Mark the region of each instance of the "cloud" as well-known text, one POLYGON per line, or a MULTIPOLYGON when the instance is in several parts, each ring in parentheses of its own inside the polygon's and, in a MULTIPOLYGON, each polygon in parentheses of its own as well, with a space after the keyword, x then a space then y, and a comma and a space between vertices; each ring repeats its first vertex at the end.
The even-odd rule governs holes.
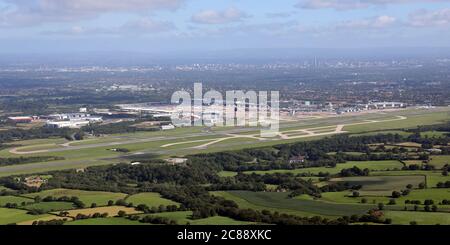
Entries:
POLYGON ((87 28, 80 26, 75 26, 69 29, 65 29, 53 31, 45 31, 41 33, 45 35, 70 36, 81 36, 106 35, 111 36, 138 35, 140 36, 157 34, 170 32, 177 29, 172 22, 164 21, 156 21, 146 17, 130 21, 120 26, 108 28, 87 28))
POLYGON ((380 16, 371 18, 355 20, 344 21, 337 24, 336 25, 335 27, 339 29, 377 29, 384 28, 392 26, 397 23, 397 19, 396 18, 391 16, 383 15, 384 16, 380 16))
POLYGON ((106 13, 121 12, 146 13, 157 10, 175 10, 182 6, 186 0, 5 0, 10 6, 0 13, 0 26, 28 26, 52 22, 67 22, 94 18, 106 13))
POLYGON ((355 9, 368 8, 374 6, 386 5, 397 4, 420 3, 446 2, 450 2, 450 0, 302 0, 295 6, 299 8, 308 9, 327 9, 346 10, 355 9))
POLYGON ((450 8, 444 8, 446 9, 434 10, 436 11, 425 10, 421 10, 414 12, 409 15, 408 23, 410 26, 417 27, 427 27, 446 26, 450 26, 450 8))
POLYGON ((250 16, 244 12, 241 11, 235 8, 229 8, 223 11, 209 10, 205 10, 198 13, 192 16, 191 21, 195 23, 202 24, 223 24, 242 21, 246 18, 249 18, 250 16))
POLYGON ((269 18, 287 18, 292 16, 297 13, 294 11, 290 11, 292 12, 280 12, 266 13, 266 17, 269 18))

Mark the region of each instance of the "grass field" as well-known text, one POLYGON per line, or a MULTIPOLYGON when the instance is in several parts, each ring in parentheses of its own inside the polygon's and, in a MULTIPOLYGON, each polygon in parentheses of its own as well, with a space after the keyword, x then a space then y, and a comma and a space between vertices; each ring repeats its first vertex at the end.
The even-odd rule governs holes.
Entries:
POLYGON ((426 178, 426 183, 428 187, 436 187, 437 183, 440 182, 450 181, 450 176, 443 176, 441 172, 442 171, 381 171, 379 172, 373 172, 372 171, 371 176, 425 176, 426 178))
POLYGON ((242 191, 231 191, 227 192, 215 192, 212 194, 221 196, 227 199, 233 200, 238 204, 240 208, 250 208, 260 210, 268 210, 277 211, 281 213, 295 214, 300 216, 304 216, 308 217, 313 216, 340 216, 365 213, 371 208, 371 205, 361 206, 363 205, 341 204, 337 204, 321 202, 316 202, 311 200, 291 199, 287 197, 288 193, 255 192, 242 191))
POLYGON ((439 138, 444 137, 448 134, 450 133, 450 132, 434 131, 429 131, 425 132, 421 132, 421 137, 435 138, 439 138))
POLYGON ((36 203, 24 206, 23 208, 29 210, 38 209, 36 210, 41 210, 45 212, 49 212, 65 210, 69 210, 74 208, 73 204, 68 202, 39 202, 41 203, 36 203))
POLYGON ((315 175, 319 174, 320 172, 325 173, 327 172, 331 174, 335 174, 339 173, 343 169, 347 169, 356 166, 361 169, 367 168, 372 171, 380 171, 387 170, 400 169, 404 166, 401 162, 397 161, 364 161, 360 162, 349 162, 342 164, 338 164, 335 168, 323 167, 308 168, 291 170, 281 170, 259 171, 249 171, 244 173, 250 173, 263 174, 284 173, 301 174, 305 173, 315 175))
POLYGON ((421 212, 398 211, 385 211, 385 217, 392 219, 394 224, 409 225, 411 221, 415 221, 420 225, 434 225, 438 224, 445 225, 450 225, 450 213, 443 213, 421 212))
POLYGON ((49 196, 57 197, 68 196, 68 197, 75 196, 79 198, 85 205, 89 206, 93 203, 95 203, 99 206, 107 205, 108 201, 111 200, 116 201, 120 199, 125 199, 127 195, 122 193, 101 192, 87 191, 76 190, 64 189, 52 189, 54 190, 49 190, 37 193, 33 193, 25 195, 27 197, 32 197, 39 196, 42 198, 49 196))
POLYGON ((108 218, 104 218, 86 219, 73 221, 69 222, 66 222, 65 225, 146 225, 148 224, 141 223, 138 221, 132 221, 128 219, 119 217, 112 217, 108 218))
MULTIPOLYGON (((118 216, 117 215, 119 211, 125 211, 127 215, 128 214, 137 214, 141 212, 135 210, 134 208, 130 208, 121 206, 106 206, 108 207, 103 207, 91 208, 83 209, 69 210, 68 212, 68 216, 70 217, 74 217, 79 214, 88 215, 92 215, 96 213, 108 213, 108 217, 118 216)), ((53 214, 58 214, 58 212, 57 212, 53 214)))
POLYGON ((144 204, 148 206, 149 207, 158 207, 161 205, 165 206, 170 205, 175 205, 179 206, 179 203, 160 197, 162 196, 158 193, 141 193, 134 195, 130 196, 125 200, 129 203, 133 203, 134 207, 140 204, 144 204))
POLYGON ((436 167, 436 169, 441 169, 447 164, 449 164, 450 166, 450 156, 448 155, 440 155, 438 156, 431 156, 430 166, 431 165, 432 165, 436 167))
POLYGON ((190 219, 193 212, 189 211, 181 211, 179 212, 169 212, 153 214, 147 214, 139 215, 142 217, 148 215, 167 218, 175 221, 180 225, 184 225, 188 224, 193 225, 244 225, 255 224, 251 222, 239 221, 227 217, 217 216, 211 217, 203 219, 194 220, 190 219))
POLYGON ((365 176, 363 177, 348 177, 331 179, 330 181, 331 183, 336 182, 345 182, 349 183, 353 185, 363 185, 361 190, 368 191, 390 191, 395 190, 399 191, 405 188, 408 184, 412 184, 416 189, 419 184, 425 182, 425 176, 365 176))
POLYGON ((48 214, 40 215, 29 215, 26 210, 12 209, 0 208, 0 225, 4 225, 9 224, 18 223, 26 221, 38 219, 44 217, 49 216, 48 214))
POLYGON ((14 203, 18 205, 20 205, 24 202, 26 203, 30 203, 34 202, 34 200, 29 198, 14 196, 0 196, 0 206, 3 206, 8 203, 14 203))

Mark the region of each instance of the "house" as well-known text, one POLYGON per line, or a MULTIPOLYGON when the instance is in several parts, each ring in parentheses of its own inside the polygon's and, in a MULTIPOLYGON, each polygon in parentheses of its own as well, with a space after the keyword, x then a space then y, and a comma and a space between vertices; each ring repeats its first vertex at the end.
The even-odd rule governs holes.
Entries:
POLYGON ((292 164, 304 163, 306 159, 304 156, 293 156, 295 157, 291 157, 289 160, 289 163, 292 164))

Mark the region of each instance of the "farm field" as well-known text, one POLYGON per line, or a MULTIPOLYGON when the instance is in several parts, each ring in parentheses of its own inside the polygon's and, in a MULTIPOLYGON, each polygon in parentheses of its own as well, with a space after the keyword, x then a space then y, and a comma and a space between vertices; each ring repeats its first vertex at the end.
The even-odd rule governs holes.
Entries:
POLYGON ((15 196, 0 196, 0 206, 3 206, 7 204, 8 203, 13 203, 19 205, 21 205, 24 201, 25 203, 34 202, 34 200, 30 198, 21 197, 15 196))
POLYGON ((85 219, 68 222, 65 223, 65 225, 149 225, 147 224, 141 223, 138 221, 133 221, 125 218, 115 217, 111 217, 109 218, 97 218, 85 219))
POLYGON ((243 199, 244 201, 237 202, 241 208, 259 207, 259 210, 266 209, 279 210, 279 212, 284 212, 284 210, 290 210, 290 213, 294 213, 297 211, 308 215, 306 216, 341 216, 355 214, 361 214, 366 212, 371 208, 370 205, 364 206, 359 205, 328 203, 317 202, 309 200, 292 199, 288 198, 288 193, 255 192, 241 191, 229 191, 224 193, 220 192, 214 193, 214 195, 218 195, 231 200, 236 200, 243 199))
POLYGON ((48 214, 38 215, 31 215, 27 214, 27 211, 25 210, 14 209, 0 208, 0 225, 5 225, 14 223, 18 223, 26 221, 38 219, 44 217, 49 216, 48 214))
POLYGON ((166 206, 170 205, 174 205, 179 206, 179 203, 160 197, 162 196, 158 193, 140 193, 128 197, 124 200, 129 203, 133 203, 134 206, 138 206, 140 204, 144 204, 148 206, 149 207, 158 207, 161 205, 166 206))
POLYGON ((188 224, 193 225, 247 225, 252 224, 254 223, 250 222, 237 221, 227 217, 217 216, 209 217, 209 218, 193 220, 189 218, 192 216, 192 211, 180 211, 178 212, 169 212, 153 214, 144 214, 139 216, 143 217, 149 215, 151 215, 157 217, 162 217, 170 219, 175 221, 180 225, 184 225, 188 224))
POLYGON ((424 176, 426 179, 426 183, 429 188, 436 187, 437 183, 441 182, 445 182, 450 180, 450 176, 443 176, 441 172, 442 171, 378 171, 380 172, 375 172, 371 173, 371 176, 424 176))
POLYGON ((450 166, 450 156, 448 155, 433 155, 435 156, 431 156, 430 166, 431 165, 432 165, 436 167, 436 169, 441 169, 447 164, 449 164, 450 166))
POLYGON ((450 225, 450 213, 437 213, 423 212, 401 211, 385 211, 385 217, 394 220, 396 224, 409 225, 413 221, 417 222, 418 225, 437 225, 435 224, 450 225))
POLYGON ((87 191, 74 190, 66 189, 56 189, 52 190, 49 190, 36 193, 27 194, 26 197, 34 198, 36 196, 40 196, 42 199, 48 196, 57 197, 61 197, 65 196, 69 197, 74 196, 79 197, 80 201, 82 201, 85 205, 89 206, 93 203, 95 203, 99 206, 103 206, 107 205, 108 201, 111 200, 116 201, 120 199, 125 199, 127 195, 122 193, 101 192, 87 191))
MULTIPOLYGON (((96 213, 101 213, 99 214, 107 213, 109 218, 110 217, 117 216, 120 210, 121 211, 125 211, 127 215, 128 214, 138 214, 142 212, 137 211, 133 208, 126 207, 120 206, 109 206, 105 207, 101 207, 93 208, 82 209, 68 210, 68 217, 75 217, 79 214, 88 215, 92 215, 96 213)), ((53 214, 57 214, 59 213, 55 213, 53 214)))
POLYGON ((353 185, 361 185, 363 186, 361 190, 366 191, 384 191, 395 190, 399 191, 405 188, 408 184, 412 184, 416 189, 420 183, 425 183, 425 176, 365 176, 363 177, 348 177, 331 179, 330 181, 331 183, 336 182, 345 182, 349 183, 353 185))
POLYGON ((361 169, 367 168, 372 171, 378 171, 400 169, 404 166, 400 161, 372 161, 350 162, 352 161, 345 163, 341 164, 337 164, 335 168, 323 167, 306 168, 302 169, 288 170, 281 170, 259 171, 252 171, 244 172, 250 174, 254 173, 258 174, 275 173, 281 173, 304 174, 311 174, 315 175, 321 173, 319 172, 325 173, 327 172, 331 174, 335 174, 339 173, 343 169, 347 169, 356 166, 361 169))
POLYGON ((41 210, 44 212, 50 212, 57 211, 74 209, 74 207, 72 203, 66 202, 39 202, 41 203, 36 203, 28 205, 21 207, 27 210, 41 210))

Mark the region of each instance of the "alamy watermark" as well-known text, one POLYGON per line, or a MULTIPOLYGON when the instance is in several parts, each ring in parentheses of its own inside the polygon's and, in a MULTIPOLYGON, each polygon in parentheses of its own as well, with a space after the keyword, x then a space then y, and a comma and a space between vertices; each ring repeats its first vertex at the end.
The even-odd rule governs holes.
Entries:
POLYGON ((270 91, 270 96, 268 91, 241 91, 243 90, 226 91, 225 97, 219 92, 215 90, 211 90, 203 94, 203 87, 202 83, 194 83, 194 93, 193 98, 188 91, 177 91, 172 95, 171 102, 178 105, 176 109, 171 116, 172 124, 177 127, 200 126, 239 127, 261 127, 260 131, 261 137, 276 137, 279 133, 279 91, 270 91))

